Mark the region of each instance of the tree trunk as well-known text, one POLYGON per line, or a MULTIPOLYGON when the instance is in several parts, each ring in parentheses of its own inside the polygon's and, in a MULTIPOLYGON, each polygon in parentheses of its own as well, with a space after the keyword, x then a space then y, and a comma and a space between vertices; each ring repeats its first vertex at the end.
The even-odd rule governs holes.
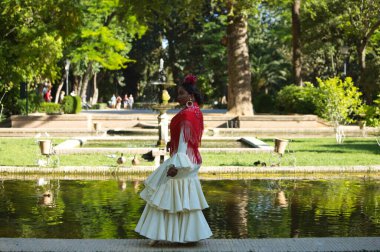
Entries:
POLYGON ((247 42, 248 37, 247 32, 247 21, 245 17, 236 13, 235 15, 229 18, 227 29, 227 41, 228 63, 228 113, 240 116, 246 115, 247 116, 253 116, 251 76, 248 47, 247 42))
POLYGON ((366 50, 367 42, 364 40, 362 40, 358 43, 357 48, 357 53, 359 62, 359 66, 360 74, 359 79, 363 79, 363 74, 365 73, 366 63, 366 50))
POLYGON ((84 75, 82 86, 82 88, 80 93, 80 97, 83 99, 84 96, 87 102, 87 95, 88 83, 92 73, 92 63, 89 63, 87 67, 87 69, 84 75))
POLYGON ((359 64, 359 68, 360 72, 357 85, 360 87, 363 92, 365 99, 366 104, 372 104, 373 100, 372 96, 372 92, 371 83, 367 82, 365 77, 366 73, 366 47, 367 43, 365 41, 365 44, 360 43, 357 47, 357 52, 359 64))
MULTIPOLYGON (((168 42, 168 61, 170 65, 171 71, 173 76, 174 82, 180 82, 183 80, 180 80, 180 69, 176 66, 177 58, 175 47, 176 46, 175 41, 175 32, 171 30, 169 30, 166 34, 166 35, 168 42)), ((184 74, 189 74, 187 73, 181 73, 184 74)))
POLYGON ((95 71, 93 79, 93 95, 91 101, 91 105, 95 105, 98 101, 98 96, 99 92, 97 86, 97 74, 95 71))
POLYGON ((64 81, 66 77, 65 78, 65 74, 63 78, 62 78, 60 83, 57 89, 55 97, 55 101, 53 102, 57 103, 62 102, 58 99, 60 99, 60 93, 64 84, 64 81))
POLYGON ((301 27, 300 14, 301 0, 294 0, 292 6, 292 41, 293 59, 292 57, 293 65, 293 73, 294 77, 295 85, 299 86, 303 86, 302 75, 301 77, 302 63, 301 55, 302 57, 301 46, 301 27))

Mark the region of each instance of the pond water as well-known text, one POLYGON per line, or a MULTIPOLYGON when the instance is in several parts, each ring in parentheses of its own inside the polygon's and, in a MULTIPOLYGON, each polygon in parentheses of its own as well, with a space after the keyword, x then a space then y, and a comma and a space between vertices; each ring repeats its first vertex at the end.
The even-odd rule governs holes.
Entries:
MULTIPOLYGON (((202 180, 202 186, 210 207, 204 213, 214 234, 213 238, 316 237, 347 237, 380 236, 380 181, 369 178, 359 179, 303 180, 202 180)), ((141 181, 96 180, 40 180, 3 180, 0 185, 0 237, 53 238, 141 238, 133 230, 144 207, 144 201, 139 198, 138 193, 144 188, 141 181)))
MULTIPOLYGON (((81 147, 90 148, 142 148, 157 147, 157 140, 89 140, 81 147)), ((250 146, 241 141, 235 140, 213 140, 211 141, 203 140, 201 146, 203 148, 250 148, 250 146)))

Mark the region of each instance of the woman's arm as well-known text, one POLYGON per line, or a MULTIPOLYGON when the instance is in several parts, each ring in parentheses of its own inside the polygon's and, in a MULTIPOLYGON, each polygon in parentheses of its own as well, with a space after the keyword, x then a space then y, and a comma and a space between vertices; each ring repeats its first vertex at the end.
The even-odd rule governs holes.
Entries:
MULTIPOLYGON (((181 153, 186 154, 187 150, 187 142, 185 141, 184 134, 184 130, 182 126, 179 140, 178 147, 177 151, 173 156, 179 153, 181 153)), ((167 174, 167 176, 174 177, 176 176, 178 172, 178 168, 182 168, 181 167, 177 167, 173 164, 171 164, 168 169, 167 174)))

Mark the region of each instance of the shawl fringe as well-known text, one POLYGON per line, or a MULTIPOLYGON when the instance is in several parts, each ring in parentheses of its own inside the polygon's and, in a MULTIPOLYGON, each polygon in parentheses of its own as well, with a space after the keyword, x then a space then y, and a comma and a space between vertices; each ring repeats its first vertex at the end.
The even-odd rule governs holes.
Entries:
POLYGON ((172 118, 170 125, 171 142, 170 143, 170 154, 171 156, 177 152, 178 148, 180 133, 182 129, 185 142, 188 144, 187 153, 188 156, 193 163, 200 164, 202 163, 202 159, 198 149, 200 145, 204 127, 203 122, 203 116, 201 111, 196 103, 191 107, 187 107, 180 111, 176 116, 172 118))

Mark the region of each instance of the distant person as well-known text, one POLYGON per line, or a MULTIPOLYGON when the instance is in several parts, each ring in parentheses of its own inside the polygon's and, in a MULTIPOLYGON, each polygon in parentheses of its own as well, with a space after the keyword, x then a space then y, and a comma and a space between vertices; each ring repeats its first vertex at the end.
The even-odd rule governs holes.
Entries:
POLYGON ((117 110, 121 109, 121 105, 122 99, 120 96, 117 96, 116 101, 116 109, 119 109, 117 110))
POLYGON ((44 95, 44 98, 45 102, 51 102, 51 101, 53 98, 51 94, 51 86, 49 86, 48 89, 44 95))
POLYGON ((82 108, 83 108, 87 110, 92 107, 87 103, 87 97, 88 96, 84 95, 82 97, 82 108))
POLYGON ((131 93, 128 100, 128 104, 130 110, 131 109, 133 108, 134 100, 133 96, 131 93))
POLYGON ((112 96, 110 101, 111 103, 111 108, 115 108, 116 106, 116 97, 114 93, 113 96, 112 96))
POLYGON ((129 98, 128 100, 128 94, 125 94, 123 102, 124 109, 127 109, 128 107, 129 98))
POLYGON ((227 105, 227 101, 226 96, 223 96, 221 99, 221 104, 225 105, 226 103, 227 105))
POLYGON ((48 90, 49 86, 48 84, 49 84, 46 80, 43 85, 42 92, 42 96, 44 97, 48 90))

